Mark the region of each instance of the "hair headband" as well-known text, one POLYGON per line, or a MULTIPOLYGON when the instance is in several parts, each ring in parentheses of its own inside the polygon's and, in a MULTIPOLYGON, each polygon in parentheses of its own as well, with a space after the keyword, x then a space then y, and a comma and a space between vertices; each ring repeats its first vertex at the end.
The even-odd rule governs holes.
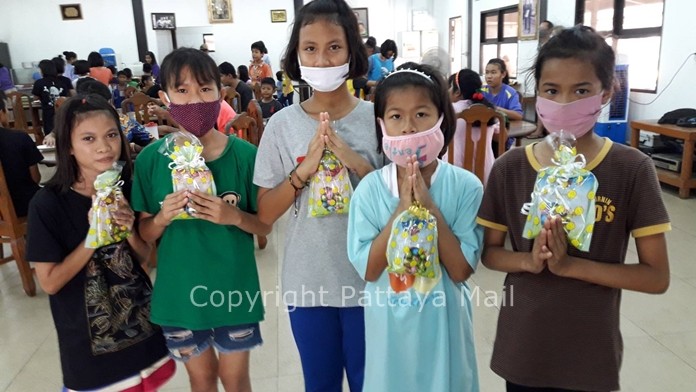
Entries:
POLYGON ((388 74, 385 78, 385 79, 399 73, 410 73, 418 75, 423 77, 427 79, 430 83, 434 83, 430 76, 423 72, 413 69, 405 68, 403 69, 397 70, 388 74))

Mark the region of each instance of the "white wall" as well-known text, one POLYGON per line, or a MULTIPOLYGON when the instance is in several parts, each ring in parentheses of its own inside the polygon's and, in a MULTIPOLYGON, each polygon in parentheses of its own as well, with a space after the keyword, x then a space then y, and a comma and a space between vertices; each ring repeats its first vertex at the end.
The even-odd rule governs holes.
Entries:
POLYGON ((150 13, 173 12, 176 16, 177 28, 182 27, 181 35, 177 34, 177 43, 180 48, 185 45, 198 48, 203 42, 202 33, 214 33, 217 51, 210 54, 218 64, 226 60, 236 66, 241 64, 248 65, 251 59, 251 44, 262 39, 267 47, 274 73, 279 70, 280 58, 288 40, 294 15, 294 4, 292 0, 232 0, 233 23, 220 23, 210 24, 204 0, 144 0, 143 8, 145 16, 149 49, 155 53, 159 61, 167 54, 166 49, 160 51, 157 32, 151 29, 150 13), (286 9, 288 22, 284 23, 270 23, 270 9, 286 9), (199 34, 197 38, 190 35, 199 34))
POLYGON ((93 0, 80 2, 83 16, 83 20, 62 20, 59 4, 74 3, 69 1, 47 0, 3 0, 0 8, 2 15, 2 23, 0 23, 0 41, 8 42, 13 68, 20 68, 22 62, 29 62, 54 57, 66 50, 76 52, 79 58, 86 59, 89 53, 104 47, 112 48, 121 55, 121 61, 132 62, 137 60, 137 50, 131 1, 93 0))
MULTIPOLYGON (((665 0, 663 30, 659 64, 658 93, 667 87, 669 81, 689 54, 696 52, 696 31, 693 27, 693 17, 696 12, 696 2, 689 0, 665 0)), ((665 112, 684 107, 696 108, 696 79, 696 57, 692 56, 686 63, 671 85, 664 92, 657 101, 649 105, 641 105, 631 102, 629 109, 629 119, 656 119, 661 117, 665 112)), ((632 101, 645 103, 654 100, 658 94, 632 93, 630 97, 632 101)))

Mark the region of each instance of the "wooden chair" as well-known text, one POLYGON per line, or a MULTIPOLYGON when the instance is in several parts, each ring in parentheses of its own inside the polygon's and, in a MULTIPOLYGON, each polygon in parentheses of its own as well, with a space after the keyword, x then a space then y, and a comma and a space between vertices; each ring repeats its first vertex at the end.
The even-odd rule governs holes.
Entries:
POLYGON ((250 135, 257 133, 258 124, 256 120, 245 112, 237 114, 234 119, 227 124, 225 128, 226 132, 229 135, 232 131, 240 138, 253 143, 250 139, 250 135))
POLYGON ((250 116, 255 119, 257 124, 257 128, 254 133, 250 134, 250 142, 255 145, 258 146, 264 131, 264 124, 261 107, 256 99, 251 100, 247 108, 246 113, 250 116))
POLYGON ((261 92, 261 87, 260 83, 257 83, 251 86, 256 100, 260 100, 262 99, 261 92))
POLYGON ((33 276, 33 271, 25 257, 25 248, 26 250, 25 238, 27 231, 27 221, 26 217, 17 218, 12 200, 10 196, 2 164, 0 164, 0 245, 7 243, 11 244, 12 255, 0 258, 0 266, 14 260, 17 264, 25 293, 29 296, 35 296, 36 292, 36 287, 33 276))
POLYGON ((59 109, 68 98, 66 97, 61 97, 57 98, 54 104, 57 111, 58 108, 59 109))
POLYGON ((159 124, 162 120, 158 117, 153 117, 148 114, 148 105, 150 102, 157 103, 155 99, 141 92, 137 92, 131 97, 123 100, 121 107, 123 113, 127 113, 130 112, 129 108, 131 104, 135 113, 136 121, 143 125, 151 121, 156 119, 159 124))
POLYGON ((18 92, 13 92, 6 95, 12 100, 12 108, 14 119, 14 123, 11 128, 23 131, 29 134, 33 134, 35 142, 38 145, 43 144, 44 135, 40 123, 38 113, 39 112, 32 107, 33 96, 18 92), (31 124, 30 126, 25 114, 25 105, 31 113, 31 124))
MULTIPOLYGON (((251 140, 252 136, 250 135, 258 135, 258 126, 260 123, 262 128, 264 122, 259 122, 257 119, 246 112, 236 114, 238 115, 226 125, 225 130, 228 135, 232 132, 236 132, 237 136, 253 144, 255 140, 251 140)), ((265 249, 268 240, 266 236, 258 236, 259 249, 265 249)), ((250 107, 255 103, 255 100, 251 100, 250 107)), ((258 140, 256 140, 256 145, 258 145, 258 140)))
MULTIPOLYGON (((485 185, 484 178, 484 172, 488 133, 494 130, 486 124, 493 118, 497 118, 499 122, 499 140, 503 142, 498 144, 499 156, 505 152, 505 140, 507 140, 507 131, 505 127, 504 117, 492 108, 482 104, 474 104, 458 114, 458 118, 463 119, 466 123, 466 131, 465 135, 466 142, 464 150, 456 153, 463 154, 464 169, 474 173, 485 185), (480 137, 476 143, 473 139, 472 124, 478 121, 480 122, 480 137)), ((448 160, 451 165, 454 160, 454 141, 451 141, 448 147, 448 160)))
POLYGON ((10 125, 9 122, 7 110, 6 109, 4 110, 0 110, 0 126, 4 127, 5 128, 9 128, 10 125))
POLYGON ((239 93, 235 89, 231 88, 227 88, 225 94, 224 100, 233 108, 236 113, 242 112, 241 107, 241 97, 239 93))

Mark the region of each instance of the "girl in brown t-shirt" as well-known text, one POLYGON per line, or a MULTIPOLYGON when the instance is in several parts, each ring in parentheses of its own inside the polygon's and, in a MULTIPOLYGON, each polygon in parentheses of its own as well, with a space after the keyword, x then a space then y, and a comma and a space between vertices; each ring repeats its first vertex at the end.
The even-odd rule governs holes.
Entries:
POLYGON ((552 133, 562 131, 575 135, 577 152, 585 157, 599 184, 595 198, 594 234, 589 251, 584 252, 569 246, 560 217, 547 219, 539 235, 533 240, 522 238, 525 217, 519 209, 529 199, 538 169, 552 165, 553 150, 550 143, 537 143, 524 149, 513 149, 496 161, 489 178, 478 220, 485 228, 482 262, 489 268, 508 273, 505 282, 505 300, 500 312, 491 368, 507 381, 507 391, 534 390, 541 388, 560 388, 564 390, 601 391, 619 390, 618 378, 623 350, 619 325, 619 313, 621 288, 649 293, 664 293, 669 285, 669 270, 665 233, 670 227, 654 168, 648 157, 634 149, 616 144, 592 132, 603 105, 610 101, 614 80, 614 52, 601 36, 588 27, 579 26, 560 32, 540 49, 533 69, 538 90, 537 111, 546 129, 552 133), (635 237, 639 264, 624 265, 630 234, 635 237), (509 232, 512 250, 505 249, 505 239, 509 232))

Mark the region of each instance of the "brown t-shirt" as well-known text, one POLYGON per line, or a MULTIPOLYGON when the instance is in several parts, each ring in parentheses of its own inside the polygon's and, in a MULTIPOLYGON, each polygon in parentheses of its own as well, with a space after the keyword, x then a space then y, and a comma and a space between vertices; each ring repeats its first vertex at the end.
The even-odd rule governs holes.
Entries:
MULTIPOLYGON (((623 346, 619 325, 621 290, 598 285, 579 280, 559 277, 546 269, 539 274, 525 273, 509 273, 505 280, 505 303, 501 307, 491 363, 492 370, 509 382, 532 387, 551 387, 577 390, 606 391, 619 389, 619 371, 622 359, 623 346)), ((630 236, 639 237, 670 231, 669 219, 661 197, 661 191, 653 164, 649 157, 635 149, 606 140, 601 152, 585 167, 594 173, 599 184, 596 196, 596 219, 589 252, 582 252, 569 245, 567 254, 605 263, 624 263, 630 236)), ((537 172, 541 167, 530 146, 513 149, 496 160, 491 172, 477 220, 485 227, 508 232, 513 251, 530 252, 534 241, 522 238, 526 216, 520 212, 522 205, 530 200, 537 172)))

